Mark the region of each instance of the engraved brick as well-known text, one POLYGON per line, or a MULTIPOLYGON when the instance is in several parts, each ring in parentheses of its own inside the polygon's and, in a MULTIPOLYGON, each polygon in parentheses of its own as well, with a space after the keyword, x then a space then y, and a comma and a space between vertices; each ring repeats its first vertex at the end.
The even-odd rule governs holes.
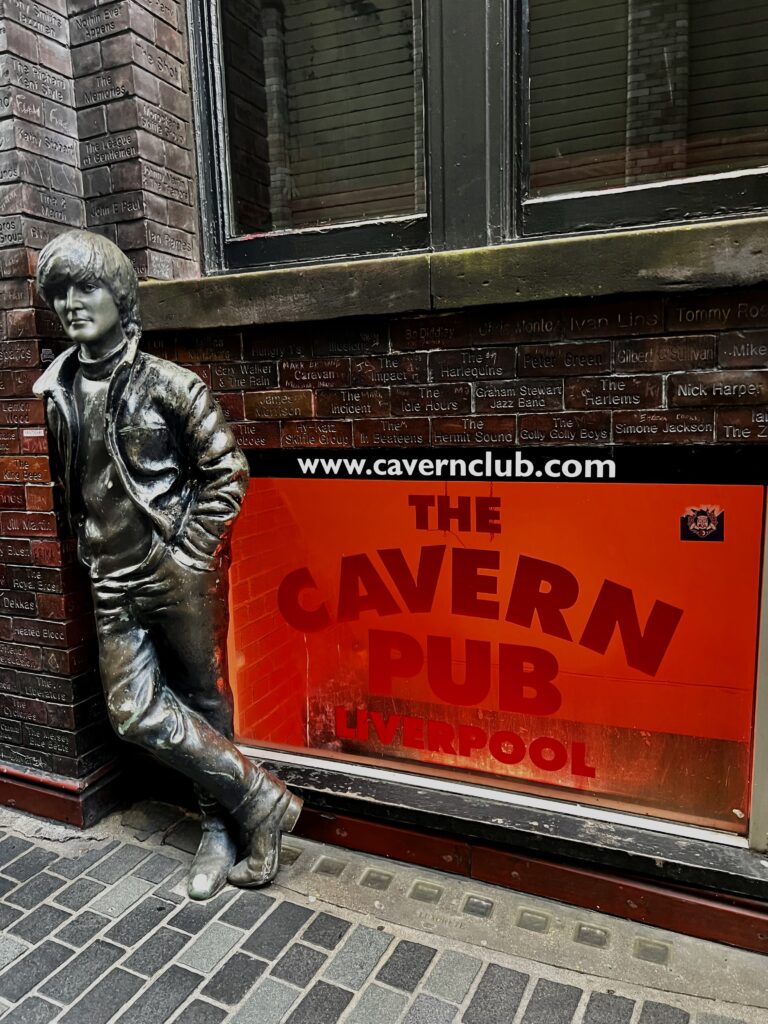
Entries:
POLYGON ((70 732, 58 730, 32 723, 24 723, 22 727, 23 736, 21 745, 33 750, 39 750, 68 757, 80 757, 100 744, 104 737, 103 726, 99 724, 84 727, 76 732, 70 732))
POLYGON ((63 620, 76 617, 90 611, 90 601, 85 591, 66 595, 58 594, 36 594, 36 598, 38 609, 37 614, 40 619, 63 620))
POLYGON ((768 406, 747 408, 724 408, 716 410, 716 441, 733 443, 735 442, 768 443, 768 406))
POLYGON ((592 302, 572 306, 566 309, 563 316, 564 338, 604 338, 631 335, 656 334, 663 329, 664 319, 663 299, 653 298, 592 302))
POLYGON ((569 409, 589 410, 595 409, 648 408, 658 407, 662 404, 663 382, 660 376, 613 376, 607 377, 580 377, 569 379, 565 382, 565 406, 569 409))
POLYGON ((66 77, 48 68, 40 66, 10 54, 0 54, 0 83, 17 86, 37 96, 70 106, 74 106, 74 95, 72 82, 66 77))
POLYGON ((42 650, 37 647, 0 642, 0 665, 34 671, 42 668, 42 650))
POLYGON ((412 447, 427 447, 430 442, 430 425, 427 419, 408 418, 400 419, 391 418, 378 420, 359 420, 354 423, 354 442, 356 447, 378 447, 389 448, 412 447))
MULTIPOLYGON (((135 93, 136 85, 133 69, 128 67, 112 69, 81 77, 75 84, 74 92, 77 108, 81 110, 86 107, 118 100, 135 93)), ((156 89, 151 98, 157 98, 156 89)))
POLYGON ((471 413, 471 386, 467 384, 449 384, 414 387, 395 387, 391 389, 391 411, 394 416, 429 416, 471 413))
POLYGON ((265 421, 257 423, 233 423, 231 426, 239 445, 245 449, 280 448, 280 426, 278 422, 265 421))
POLYGON ((179 23, 178 4, 173 0, 136 0, 151 13, 164 20, 174 27, 178 27, 179 23))
POLYGON ((25 500, 24 487, 19 485, 8 485, 4 484, 0 486, 0 510, 13 509, 23 509, 25 506, 25 500))
POLYGON ((77 620, 68 622, 52 621, 42 621, 35 619, 17 617, 13 619, 10 639, 14 642, 39 644, 44 647, 70 648, 81 644, 92 631, 86 620, 77 620))
POLYGON ((524 411, 542 411, 563 409, 563 380, 524 380, 492 384, 474 384, 475 410, 479 413, 506 413, 524 411))
POLYGON ((89 226, 95 226, 110 223, 116 223, 145 216, 148 207, 147 198, 143 192, 135 191, 126 193, 98 197, 87 201, 88 221, 89 226))
POLYGON ((11 590, 36 592, 41 594, 50 593, 61 594, 75 588, 80 581, 79 574, 71 568, 61 569, 27 565, 10 565, 8 569, 8 576, 11 590))
POLYGON ((16 454, 20 453, 21 447, 21 443, 18 429, 14 428, 0 427, 0 456, 16 454))
POLYGON ((19 430, 21 449, 23 454, 47 454, 48 450, 48 442, 46 429, 42 427, 24 427, 19 430))
POLYGON ((143 129, 163 140, 182 147, 187 147, 189 143, 187 125, 182 119, 141 97, 131 97, 120 101, 110 103, 107 108, 107 121, 109 131, 116 132, 132 128, 143 129))
POLYGON ((50 482, 51 478, 48 458, 44 456, 11 456, 0 458, 0 480, 7 482, 30 483, 50 482))
POLYGON ((283 387, 288 388, 338 388, 348 386, 350 382, 350 360, 343 358, 319 358, 304 360, 284 360, 279 363, 280 380, 283 387))
POLYGON ((20 593, 12 591, 0 591, 0 612, 5 615, 29 615, 33 616, 37 615, 37 600, 35 594, 25 593, 20 593))
POLYGON ((277 369, 275 363, 214 363, 211 367, 212 383, 213 389, 217 391, 240 390, 254 390, 262 388, 274 388, 277 384, 277 369))
POLYGON ((351 382, 353 386, 372 386, 422 384, 427 382, 427 354, 413 354, 415 355, 373 357, 365 359, 353 359, 351 365, 351 382))
POLYGON ((518 423, 518 444, 559 444, 578 443, 598 445, 609 443, 611 439, 611 421, 609 412, 580 412, 574 413, 520 415, 518 423))
POLYGON ((768 370, 742 371, 731 370, 676 374, 670 375, 667 382, 669 406, 741 405, 762 404, 768 403, 768 370))
POLYGON ((49 39, 53 39, 64 44, 68 43, 67 18, 51 10, 46 6, 33 0, 4 0, 3 13, 5 17, 30 30, 34 33, 49 39))
POLYGON ((111 745, 98 747, 77 758, 0 743, 0 758, 40 771, 51 772, 74 778, 83 778, 112 761, 115 754, 111 745))
POLYGON ((431 442, 433 446, 447 446, 510 445, 515 443, 516 431, 516 422, 514 416, 470 416, 459 418, 434 418, 431 424, 431 442))
POLYGON ((185 87, 183 71, 183 65, 177 60, 153 45, 136 36, 133 40, 133 62, 172 85, 182 89, 185 87))
POLYGON ((55 536, 58 530, 56 517, 54 513, 46 512, 2 512, 0 516, 0 528, 5 536, 55 536))
POLYGON ((615 346, 614 367, 617 372, 650 372, 705 369, 715 366, 715 335, 695 335, 683 337, 664 337, 644 339, 629 339, 617 342, 615 346))
POLYGON ((768 365, 768 331, 742 331, 728 332, 721 335, 718 340, 718 362, 720 366, 727 369, 734 368, 760 368, 768 365))
POLYGON ((283 448, 347 448, 351 446, 352 440, 352 424, 347 422, 308 420, 302 421, 285 421, 281 427, 281 443, 283 448))
POLYGON ((479 311, 419 316, 395 319, 390 326, 390 335, 393 349, 400 350, 443 348, 459 348, 478 345, 491 345, 536 340, 558 340, 562 333, 560 313, 552 308, 532 307, 519 308, 509 307, 489 307, 479 311))
MULTIPOLYGON (((246 359, 258 361, 263 360, 293 359, 310 356, 312 348, 311 341, 308 336, 297 337, 295 341, 289 340, 291 336, 283 331, 281 325, 272 330, 260 329, 255 333, 249 332, 244 335, 243 342, 243 354, 246 359)), ((288 325, 292 327, 299 325, 288 325)))
POLYGON ((6 426, 45 425, 45 414, 43 402, 39 400, 0 400, 0 424, 6 426))
POLYGON ((26 485, 25 490, 25 497, 27 510, 31 512, 47 512, 54 511, 57 506, 52 487, 38 487, 26 485))
POLYGON ((218 334, 214 332, 200 334, 186 333, 179 338, 177 348, 177 359, 183 363, 202 363, 231 362, 241 360, 241 335, 237 333, 218 334))
POLYGON ((316 396, 317 415, 321 417, 375 417, 388 415, 390 407, 389 394, 388 389, 378 388, 363 388, 359 389, 331 390, 320 390, 316 396))
POLYGON ((187 259, 195 258, 197 253, 196 240, 189 233, 149 220, 143 220, 138 222, 117 224, 117 240, 123 249, 139 248, 146 246, 179 257, 187 259))
POLYGON ((74 565, 76 561, 76 542, 69 540, 65 541, 57 540, 32 540, 30 546, 32 563, 35 565, 53 567, 61 567, 74 565))
POLYGON ((72 704, 89 698, 100 691, 100 682, 94 673, 80 675, 73 679, 64 679, 53 676, 14 670, 6 668, 0 670, 0 690, 33 699, 38 699, 46 702, 67 703, 72 704))
POLYGON ((669 304, 667 311, 667 326, 669 330, 678 331, 768 326, 768 293, 764 287, 745 290, 734 290, 694 296, 681 296, 669 304))
POLYGON ((245 396, 245 409, 246 417, 250 419, 294 419, 313 416, 312 393, 309 389, 308 390, 286 391, 263 392, 245 396))
POLYGON ((75 141, 64 134, 42 126, 19 121, 14 124, 14 130, 13 134, 16 148, 60 162, 73 166, 77 166, 78 160, 78 149, 75 141))
POLYGON ((241 393, 223 392, 218 392, 215 397, 223 411, 226 418, 231 421, 241 421, 245 418, 244 403, 243 395, 241 393))
POLYGON ((611 348, 608 342, 586 342, 577 344, 539 345, 521 345, 518 354, 518 376, 523 377, 571 375, 608 372, 611 367, 611 348))
POLYGON ((0 743, 22 744, 22 727, 20 722, 16 722, 5 719, 0 719, 0 743))
POLYGON ((70 19, 71 44, 77 46, 84 43, 93 43, 104 37, 126 30, 129 26, 129 12, 130 4, 123 1, 91 10, 75 16, 70 19))
POLYGON ((113 133, 100 137, 83 141, 80 145, 81 167, 86 169, 103 165, 110 165, 117 162, 132 159, 139 156, 139 144, 135 129, 119 133, 113 133))
POLYGON ((0 564, 28 564, 31 560, 31 556, 30 541, 26 540, 8 539, 0 539, 0 564))
POLYGON ((430 380, 433 384, 450 383, 454 381, 470 381, 503 380, 515 376, 516 351, 512 348, 490 348, 440 352, 430 352, 429 357, 430 380))
POLYGON ((614 438, 617 443, 701 443, 714 440, 714 410, 692 410, 684 412, 670 411, 646 412, 613 412, 613 424, 614 438))
POLYGON ((80 674, 92 667, 95 659, 95 653, 90 646, 85 646, 67 650, 48 648, 41 649, 43 670, 52 674, 67 675, 80 674))
MULTIPOLYGON (((371 356, 386 352, 388 345, 388 330, 385 322, 368 318, 353 317, 313 324, 311 330, 315 355, 322 357, 347 355, 352 356, 371 356)), ((299 326, 292 340, 301 344, 303 328, 299 326)))

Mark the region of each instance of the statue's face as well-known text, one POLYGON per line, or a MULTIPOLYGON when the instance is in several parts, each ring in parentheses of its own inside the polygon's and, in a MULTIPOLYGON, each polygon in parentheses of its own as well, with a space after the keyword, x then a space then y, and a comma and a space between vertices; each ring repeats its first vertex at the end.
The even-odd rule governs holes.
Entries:
POLYGON ((71 283, 62 286, 53 299, 53 305, 67 335, 74 343, 92 347, 107 339, 119 340, 122 333, 119 311, 111 292, 99 281, 94 282, 71 283))

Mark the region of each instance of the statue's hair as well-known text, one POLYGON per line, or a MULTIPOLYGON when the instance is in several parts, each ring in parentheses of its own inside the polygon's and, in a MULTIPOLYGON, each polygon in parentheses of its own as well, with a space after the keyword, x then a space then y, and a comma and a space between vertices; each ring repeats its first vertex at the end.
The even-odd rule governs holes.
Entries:
POLYGON ((87 231, 73 230, 59 235, 49 242, 40 253, 37 270, 37 284, 39 292, 48 305, 52 307, 54 295, 60 286, 70 283, 101 283, 110 291, 119 311, 122 328, 127 338, 139 340, 141 333, 141 323, 138 302, 138 280, 136 272, 128 257, 109 239, 87 231))

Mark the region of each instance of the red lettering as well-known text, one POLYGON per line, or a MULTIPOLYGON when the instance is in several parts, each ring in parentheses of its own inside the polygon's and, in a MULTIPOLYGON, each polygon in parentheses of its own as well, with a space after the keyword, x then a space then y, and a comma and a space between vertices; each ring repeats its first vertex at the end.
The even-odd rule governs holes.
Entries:
POLYGON ((536 715, 550 715, 558 710, 562 702, 561 691, 551 682, 558 675, 558 662, 550 652, 530 646, 501 643, 499 647, 499 710, 536 715))
POLYGON ((460 756, 467 757, 471 757, 473 749, 481 749, 487 744, 487 735, 483 730, 476 726, 464 725, 458 725, 458 752, 460 756))
POLYGON ((369 736, 369 731, 368 714, 366 710, 358 708, 357 711, 357 738, 360 740, 368 740, 369 736))
POLYGON ((543 770, 552 772, 561 770, 568 763, 568 753, 564 745, 554 738, 542 737, 532 741, 529 748, 529 756, 534 765, 543 770))
POLYGON ((453 727, 446 722, 427 720, 427 749, 434 752, 441 752, 451 754, 455 754, 455 750, 453 745, 454 731, 453 727))
POLYGON ((422 546, 416 578, 412 574, 401 549, 380 549, 378 553, 397 588, 408 610, 413 613, 429 612, 433 605, 446 548, 446 545, 422 546))
POLYGON ((349 725, 347 710, 344 707, 338 706, 334 709, 335 725, 335 732, 336 736, 342 739, 347 739, 352 740, 357 738, 355 731, 349 725))
POLYGON ((617 625, 622 640, 628 665, 652 676, 656 675, 683 613, 682 609, 661 601, 655 601, 644 630, 641 629, 632 591, 628 588, 605 579, 579 643, 589 649, 604 655, 617 625))
POLYGON ((455 706, 478 706, 488 696, 491 686, 491 645, 489 641, 465 640, 465 666, 463 683, 456 682, 453 677, 452 641, 451 637, 427 636, 427 647, 428 683, 435 694, 440 700, 455 706))
POLYGON ((415 525, 417 530, 429 530, 429 508, 433 507, 435 502, 435 497, 432 495, 410 495, 408 499, 408 505, 416 509, 415 525))
POLYGON ((594 778, 596 774, 595 768, 587 763, 586 745, 582 742, 574 742, 572 745, 572 774, 578 776, 590 778, 594 778))
POLYGON ((424 749, 424 739, 423 735, 424 725, 424 719, 406 716, 403 720, 403 746, 418 749, 424 749))
POLYGON ((499 551, 457 547, 453 549, 452 596, 452 613, 498 620, 499 614, 499 602, 480 599, 479 594, 497 594, 497 581, 496 577, 480 575, 480 570, 485 569, 498 571, 500 559, 499 551))
POLYGON ((577 601, 580 587, 575 576, 563 567, 553 563, 521 555, 519 559, 505 620, 528 628, 532 625, 534 613, 538 614, 540 625, 543 632, 567 640, 573 639, 560 609, 571 607, 577 601), (543 583, 549 589, 541 590, 543 583))
POLYGON ((315 609, 304 609, 299 602, 299 596, 303 590, 316 589, 316 585, 308 568, 304 567, 291 572, 282 580, 278 588, 277 597, 278 608, 285 621, 294 628, 302 632, 313 632, 326 628, 330 623, 330 616, 324 604, 315 609))
POLYGON ((506 731, 501 731, 491 735, 489 742, 489 749, 493 757, 502 763, 512 765, 519 763, 526 754, 526 746, 522 739, 515 733, 506 731))
POLYGON ((370 719, 375 731, 383 745, 391 745, 401 722, 401 715, 388 715, 385 721, 381 712, 375 711, 370 711, 370 719))
POLYGON ((452 506, 450 496, 441 494, 437 498, 437 529, 444 531, 451 531, 451 521, 456 520, 456 529, 460 532, 469 532, 472 528, 471 499, 465 496, 457 497, 456 506, 452 506))
POLYGON ((423 666, 423 654, 420 644, 411 636, 402 632, 378 630, 371 629, 369 633, 369 689, 372 694, 391 696, 394 678, 411 678, 417 675, 423 666))
POLYGON ((338 622, 357 621, 364 611, 374 611, 381 616, 396 614, 401 610, 366 554, 359 554, 342 557, 340 566, 338 622))
POLYGON ((501 499, 497 497, 478 497, 475 502, 476 514, 476 527, 477 531, 482 533, 497 534, 501 533, 500 516, 501 499))

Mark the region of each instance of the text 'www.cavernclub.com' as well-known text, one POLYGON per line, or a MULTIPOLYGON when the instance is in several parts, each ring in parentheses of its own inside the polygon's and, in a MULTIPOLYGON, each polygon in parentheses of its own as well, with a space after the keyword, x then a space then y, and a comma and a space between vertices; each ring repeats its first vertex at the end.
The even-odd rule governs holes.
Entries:
POLYGON ((584 458, 548 458, 538 453, 531 455, 518 451, 502 454, 486 451, 471 457, 423 457, 391 456, 371 458, 367 457, 296 457, 301 475, 312 477, 373 477, 384 478, 433 477, 437 479, 479 479, 610 480, 616 478, 616 466, 613 459, 584 458))

